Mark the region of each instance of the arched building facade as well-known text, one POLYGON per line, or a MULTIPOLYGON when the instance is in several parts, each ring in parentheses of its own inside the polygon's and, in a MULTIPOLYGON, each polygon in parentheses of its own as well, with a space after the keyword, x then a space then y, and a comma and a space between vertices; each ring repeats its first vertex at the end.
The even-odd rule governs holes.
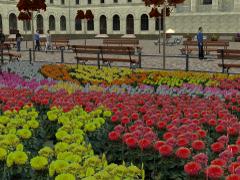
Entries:
MULTIPOLYGON (((148 14, 151 9, 145 6, 143 0, 110 0, 106 1, 96 0, 67 0, 63 1, 55 0, 46 0, 47 6, 47 12, 34 13, 34 28, 39 30, 41 33, 45 33, 49 29, 52 34, 84 34, 85 32, 89 34, 140 34, 146 35, 158 34, 159 24, 159 19, 150 18, 148 14), (86 20, 76 20, 76 14, 77 10, 81 10, 85 11, 90 8, 94 15, 94 19, 86 22, 86 20)), ((177 33, 195 33, 200 25, 203 27, 205 32, 212 33, 235 33, 239 31, 240 27, 240 0, 233 0, 229 1, 225 0, 187 0, 182 4, 173 9, 173 13, 166 20, 166 28, 174 30, 177 33)), ((18 28, 22 33, 31 34, 31 22, 26 22, 18 21, 17 18, 19 12, 16 7, 18 0, 0 0, 0 27, 5 34, 15 33, 18 28)), ((160 28, 162 29, 163 24, 161 19, 160 28)))

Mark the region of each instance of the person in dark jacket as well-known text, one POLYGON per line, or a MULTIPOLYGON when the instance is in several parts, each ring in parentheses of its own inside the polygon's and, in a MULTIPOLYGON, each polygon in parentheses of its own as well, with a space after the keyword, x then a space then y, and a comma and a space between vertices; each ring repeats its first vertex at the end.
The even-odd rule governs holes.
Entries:
POLYGON ((204 59, 203 43, 203 38, 202 27, 199 27, 199 30, 197 34, 198 47, 199 51, 199 58, 200 60, 204 59))
POLYGON ((21 50, 21 46, 22 36, 19 32, 19 29, 16 34, 16 41, 17 51, 20 51, 21 50))

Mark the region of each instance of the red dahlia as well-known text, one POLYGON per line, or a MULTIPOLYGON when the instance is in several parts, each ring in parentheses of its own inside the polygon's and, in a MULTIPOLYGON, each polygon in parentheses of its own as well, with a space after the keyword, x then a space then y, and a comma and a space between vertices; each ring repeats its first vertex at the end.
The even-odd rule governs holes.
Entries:
POLYGON ((162 145, 167 144, 163 141, 157 141, 154 146, 155 151, 156 150, 160 150, 159 149, 162 145))
POLYGON ((230 174, 232 175, 227 176, 225 180, 240 180, 240 175, 234 174, 230 174))
POLYGON ((164 133, 163 138, 166 140, 173 137, 174 136, 173 133, 169 132, 165 132, 167 133, 164 133))
POLYGON ((203 130, 199 130, 197 131, 199 135, 201 138, 205 138, 207 133, 205 133, 207 132, 203 130))
POLYGON ((177 149, 176 153, 175 153, 178 158, 183 159, 187 159, 191 156, 191 152, 188 148, 184 147, 181 147, 177 149))
POLYGON ((233 174, 236 173, 236 170, 239 166, 240 168, 240 163, 238 162, 234 162, 230 164, 228 168, 228 171, 233 174))
POLYGON ((160 154, 163 156, 170 156, 172 154, 173 150, 172 146, 168 145, 164 144, 166 145, 163 145, 158 149, 160 154))
POLYGON ((200 164, 196 162, 191 161, 193 162, 188 162, 188 163, 184 165, 184 169, 185 173, 186 173, 191 176, 193 176, 198 175, 198 174, 202 168, 200 164))
POLYGON ((131 148, 135 148, 137 146, 137 142, 138 142, 136 138, 132 137, 130 137, 125 140, 125 141, 128 147, 131 148))
POLYGON ((229 127, 227 130, 227 132, 228 134, 233 136, 238 134, 238 131, 236 127, 229 127))
POLYGON ((239 153, 239 146, 237 145, 229 145, 228 148, 233 154, 234 155, 235 155, 239 153))
POLYGON ((211 150, 216 153, 218 152, 222 152, 220 151, 224 150, 224 144, 223 144, 219 142, 216 142, 211 145, 211 150))
POLYGON ((214 165, 210 165, 206 170, 205 172, 206 176, 212 179, 217 179, 223 176, 224 171, 223 170, 221 167, 222 166, 214 165))
POLYGON ((117 141, 119 139, 120 135, 120 133, 115 131, 113 131, 109 133, 108 136, 111 141, 117 141))
POLYGON ((192 148, 195 150, 199 151, 205 149, 205 143, 203 141, 199 140, 196 140, 192 142, 192 148))
POLYGON ((143 150, 149 148, 151 145, 151 141, 148 139, 145 138, 140 140, 139 139, 138 144, 141 150, 143 150))
POLYGON ((225 131, 225 127, 222 125, 217 125, 215 128, 216 132, 221 133, 223 133, 225 131))
POLYGON ((179 138, 177 141, 177 145, 180 146, 187 146, 189 142, 186 138, 179 138))
POLYGON ((112 123, 113 122, 117 122, 118 121, 118 117, 115 115, 114 114, 111 118, 112 123))
POLYGON ((216 159, 215 159, 211 161, 211 165, 217 165, 223 167, 225 166, 227 162, 225 160, 218 158, 216 159))

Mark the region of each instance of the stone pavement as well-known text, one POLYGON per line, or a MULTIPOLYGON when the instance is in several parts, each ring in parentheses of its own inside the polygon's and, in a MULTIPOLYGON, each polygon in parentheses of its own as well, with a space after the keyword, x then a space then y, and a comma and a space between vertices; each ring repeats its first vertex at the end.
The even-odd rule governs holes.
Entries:
MULTIPOLYGON (((144 68, 157 68, 162 69, 162 51, 160 55, 158 52, 158 45, 154 45, 154 40, 140 40, 140 46, 143 47, 142 66, 144 68)), ((216 59, 216 55, 213 54, 209 55, 207 59, 201 61, 201 60, 197 59, 197 52, 193 52, 189 59, 189 70, 201 71, 216 72, 220 72, 223 70, 217 64, 222 62, 220 61, 222 60, 216 59)), ((174 46, 166 46, 166 69, 172 69, 185 70, 186 65, 185 56, 181 55, 179 50, 183 45, 176 45, 174 46)), ((51 52, 45 53, 45 51, 36 52, 36 61, 42 61, 50 63, 55 63, 61 61, 61 55, 60 51, 51 52)), ((77 63, 74 59, 74 55, 72 51, 66 50, 64 53, 64 63, 77 63)), ((87 40, 87 45, 101 45, 103 40, 98 39, 87 40)), ((230 42, 230 48, 239 49, 240 47, 240 42, 230 42)), ((29 51, 22 51, 22 60, 29 60, 29 51)), ((71 45, 78 44, 84 44, 84 40, 71 40, 70 43, 71 45)), ((113 63, 113 65, 122 66, 130 66, 126 63, 113 63)), ((240 73, 240 69, 230 69, 230 72, 235 73, 240 73)), ((22 50, 26 49, 26 43, 22 41, 22 50)), ((31 48, 31 42, 28 42, 28 48, 31 48)), ((232 63, 234 61, 228 61, 232 63)))

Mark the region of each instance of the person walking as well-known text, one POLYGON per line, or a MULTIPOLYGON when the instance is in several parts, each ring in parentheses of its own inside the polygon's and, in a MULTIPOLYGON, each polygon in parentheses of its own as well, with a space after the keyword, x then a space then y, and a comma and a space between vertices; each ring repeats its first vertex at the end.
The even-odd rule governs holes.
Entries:
POLYGON ((38 49, 36 50, 40 51, 40 35, 38 30, 37 30, 34 36, 35 44, 36 42, 35 46, 35 50, 38 49))
POLYGON ((201 31, 203 31, 202 27, 199 27, 199 29, 197 35, 198 48, 199 52, 199 59, 202 60, 204 59, 204 55, 203 44, 203 32, 201 31))
POLYGON ((46 38, 46 42, 45 51, 47 54, 47 50, 50 50, 48 49, 52 50, 51 37, 50 30, 48 30, 47 33, 46 38))
POLYGON ((21 46, 22 36, 19 32, 19 30, 17 30, 16 37, 16 41, 17 51, 20 51, 21 50, 21 46))
POLYGON ((2 29, 0 29, 0 42, 2 45, 5 41, 5 36, 2 31, 2 29))

